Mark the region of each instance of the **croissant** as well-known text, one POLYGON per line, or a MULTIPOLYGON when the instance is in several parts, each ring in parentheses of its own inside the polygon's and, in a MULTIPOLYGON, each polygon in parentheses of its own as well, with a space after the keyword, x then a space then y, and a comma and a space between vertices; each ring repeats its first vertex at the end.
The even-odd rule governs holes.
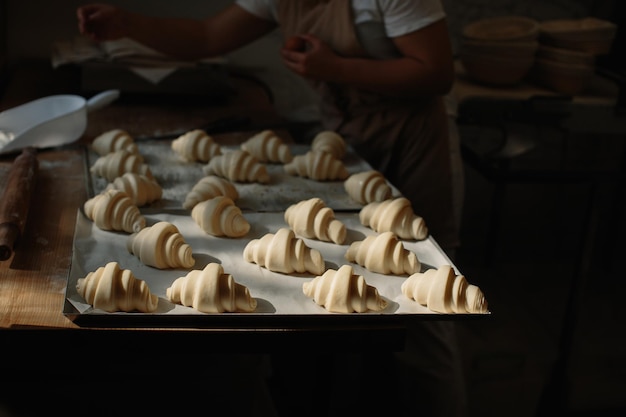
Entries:
POLYGON ((247 287, 236 282, 232 275, 224 273, 223 267, 216 263, 210 263, 202 270, 192 270, 185 276, 176 279, 166 291, 166 296, 171 302, 194 308, 199 311, 207 313, 239 312, 250 312, 255 310, 257 305, 256 299, 252 298, 247 287))
POLYGON ((248 152, 238 149, 215 157, 210 160, 208 164, 203 167, 204 173, 208 175, 217 175, 232 181, 245 182, 251 182, 268 183, 270 178, 266 166, 260 162, 248 152))
POLYGON ((288 175, 300 176, 320 181, 329 180, 345 180, 348 176, 348 172, 342 161, 337 159, 328 153, 317 151, 308 151, 305 155, 296 155, 291 162, 284 165, 284 169, 288 175))
POLYGON ((117 262, 109 262, 104 266, 90 272, 83 278, 77 279, 76 290, 85 300, 95 308, 110 312, 121 311, 126 312, 137 311, 147 313, 154 312, 158 304, 158 297, 150 292, 149 288, 145 281, 136 278, 130 270, 121 269, 117 262))
POLYGON ((403 245, 392 232, 384 232, 375 236, 368 236, 362 241, 353 242, 349 247, 344 258, 351 262, 355 262, 373 272, 384 274, 392 274, 397 275, 412 274, 420 270, 421 264, 415 254, 409 250, 405 249, 403 245))
POLYGON ((338 244, 343 244, 346 237, 346 228, 344 224, 335 218, 333 210, 325 205, 324 201, 314 196, 313 198, 301 201, 288 207, 284 214, 284 219, 294 231, 298 235, 308 238, 326 241, 331 241, 338 244))
POLYGON ((373 202, 379 202, 392 198, 392 189, 380 171, 370 170, 353 174, 345 180, 344 185, 345 190, 352 199, 361 204, 367 204, 373 202))
POLYGON ((311 150, 329 153, 337 159, 341 160, 345 156, 346 150, 346 144, 344 138, 334 131, 322 131, 315 136, 311 144, 311 150))
POLYGON ((179 268, 191 268, 195 263, 192 253, 192 249, 190 245, 185 242, 184 238, 175 225, 165 221, 160 221, 153 225, 144 228, 138 232, 130 235, 127 241, 127 248, 130 253, 136 256, 146 265, 155 267, 160 269, 179 268))
POLYGON ((274 131, 270 130, 265 130, 249 138, 248 140, 241 144, 241 149, 247 152, 256 158, 259 162, 274 162, 289 163, 293 158, 290 149, 274 131))
POLYGON ((317 275, 321 275, 325 267, 325 263, 320 252, 307 246, 302 239, 297 238, 292 230, 287 228, 281 228, 274 234, 269 233, 258 239, 254 239, 249 242, 244 249, 243 256, 247 262, 253 262, 274 272, 287 273, 287 274, 295 272, 300 273, 308 272, 317 275))
POLYGON ((106 190, 86 201, 83 206, 85 214, 89 219, 93 221, 98 228, 104 230, 123 231, 129 233, 137 232, 144 228, 146 224, 146 219, 141 213, 139 209, 125 192, 119 190, 112 189, 106 190))
POLYGON ((92 148, 97 154, 102 156, 115 151, 122 150, 135 154, 139 154, 138 148, 134 141, 133 137, 126 131, 121 129, 112 129, 101 134, 94 139, 91 146, 92 148))
POLYGON ((379 295, 378 290, 373 286, 367 284, 363 276, 356 275, 350 265, 343 265, 337 270, 328 269, 323 275, 315 277, 312 281, 303 283, 303 291, 305 295, 311 298, 319 305, 323 306, 329 311, 339 313, 350 313, 354 312, 361 313, 369 310, 376 311, 380 311, 387 307, 387 301, 379 295))
POLYGON ((207 162, 215 156, 221 154, 221 147, 214 141, 212 137, 203 130, 199 129, 194 129, 183 134, 172 141, 171 148, 184 159, 192 162, 196 161, 207 162))
POLYGON ((124 150, 119 150, 99 157, 94 163, 90 169, 91 173, 99 176, 111 181, 127 172, 133 172, 145 175, 152 179, 153 177, 152 173, 148 165, 143 162, 143 158, 141 155, 128 152, 124 150))
POLYGON ((390 231, 394 233, 401 239, 413 239, 422 240, 428 236, 428 230, 422 217, 414 214, 410 201, 404 197, 399 197, 394 199, 390 199, 380 202, 373 202, 368 204, 362 208, 359 214, 360 221, 364 226, 368 226, 376 232, 381 232, 390 231))
POLYGON ((192 188, 188 194, 187 194, 183 203, 183 208, 190 210, 198 203, 220 195, 228 197, 232 200, 236 200, 240 197, 236 188, 231 182, 224 178, 214 175, 208 175, 201 178, 192 188))
POLYGON ((162 195, 162 188, 155 179, 144 175, 132 172, 126 172, 121 176, 116 178, 108 184, 105 190, 116 189, 125 192, 131 199, 136 206, 140 207, 161 199, 162 195))
POLYGON ((488 304, 482 291, 477 286, 469 284, 463 275, 455 275, 454 271, 450 265, 445 265, 435 269, 429 269, 423 273, 417 272, 408 277, 401 286, 401 290, 404 295, 427 307, 433 311, 443 313, 488 313, 488 304))
POLYGON ((191 215, 194 220, 205 232, 214 236, 241 237, 247 234, 250 229, 250 224, 243 215, 240 208, 236 206, 230 198, 223 196, 218 196, 213 198, 203 201, 195 205, 192 210, 191 215))

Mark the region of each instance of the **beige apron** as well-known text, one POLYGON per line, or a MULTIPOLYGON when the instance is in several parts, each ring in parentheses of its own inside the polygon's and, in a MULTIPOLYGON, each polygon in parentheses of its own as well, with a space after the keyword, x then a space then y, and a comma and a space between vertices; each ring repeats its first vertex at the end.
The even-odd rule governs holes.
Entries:
MULTIPOLYGON (((389 181, 405 196, 411 200, 415 213, 423 217, 431 233, 443 248, 452 248, 458 246, 458 232, 453 214, 450 156, 446 114, 442 99, 438 97, 399 99, 340 85, 322 82, 311 81, 312 86, 321 95, 321 111, 324 128, 340 133, 353 148, 374 168, 382 172, 389 181)), ((350 0, 278 0, 278 19, 285 39, 295 34, 311 33, 329 45, 338 54, 348 57, 367 57, 357 38, 354 27, 350 0)))

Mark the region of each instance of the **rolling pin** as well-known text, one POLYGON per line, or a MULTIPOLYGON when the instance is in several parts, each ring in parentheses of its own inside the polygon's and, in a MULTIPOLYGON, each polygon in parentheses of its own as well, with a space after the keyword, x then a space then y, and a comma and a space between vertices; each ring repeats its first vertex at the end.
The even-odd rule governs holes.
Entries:
POLYGON ((21 154, 16 157, 9 172, 5 188, 2 196, 0 200, 0 261, 7 260, 11 256, 16 245, 23 231, 29 209, 32 192, 34 188, 36 176, 38 169, 38 162, 35 147, 28 147, 23 150, 21 154))

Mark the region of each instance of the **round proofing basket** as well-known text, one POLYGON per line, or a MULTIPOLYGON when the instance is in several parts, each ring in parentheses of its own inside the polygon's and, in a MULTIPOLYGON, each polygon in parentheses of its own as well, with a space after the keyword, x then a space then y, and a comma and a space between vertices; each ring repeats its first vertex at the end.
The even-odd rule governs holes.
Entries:
POLYGON ((502 58, 491 55, 487 55, 473 54, 461 51, 460 56, 460 60, 469 78, 479 83, 492 86, 509 86, 514 85, 522 81, 526 76, 532 67, 534 60, 534 56, 513 58, 515 57, 502 58))
POLYGON ((613 40, 617 31, 617 26, 611 22, 595 18, 584 18, 582 19, 566 19, 552 20, 541 22, 540 27, 540 38, 542 43, 551 46, 585 52, 597 55, 605 54, 610 52, 613 40))
POLYGON ((544 59, 536 59, 532 69, 532 75, 534 80, 538 83, 557 92, 565 94, 574 95, 582 93, 588 85, 594 73, 594 68, 589 66, 568 64, 544 59))
POLYGON ((467 40, 474 40, 498 42, 499 41, 528 41, 537 40, 539 33, 539 22, 531 18, 520 16, 499 16, 478 20, 468 24, 463 28, 462 33, 463 38, 467 40))
POLYGON ((461 50, 469 54, 489 55, 502 58, 511 57, 517 58, 523 56, 532 57, 536 52, 539 46, 538 41, 485 41, 465 39, 461 41, 461 50))
POLYGON ((595 56, 590 53, 564 48, 560 48, 544 45, 540 45, 537 50, 536 55, 537 59, 544 59, 565 64, 584 65, 593 67, 595 64, 595 56))

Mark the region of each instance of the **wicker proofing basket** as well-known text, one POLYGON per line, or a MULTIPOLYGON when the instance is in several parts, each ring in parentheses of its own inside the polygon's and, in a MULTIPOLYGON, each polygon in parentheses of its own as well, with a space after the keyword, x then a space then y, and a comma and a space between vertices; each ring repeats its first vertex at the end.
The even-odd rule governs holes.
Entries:
POLYGON ((579 19, 562 19, 545 21, 540 24, 540 39, 542 43, 551 46, 580 51, 597 55, 605 54, 610 52, 613 40, 617 31, 617 25, 611 22, 600 19, 590 17, 579 19))
POLYGON ((463 38, 467 40, 473 40, 499 42, 504 41, 509 42, 514 41, 519 42, 536 40, 539 35, 539 22, 533 19, 522 16, 499 16, 478 20, 470 23, 465 26, 462 31, 463 38))
POLYGON ((530 55, 504 58, 492 55, 488 55, 474 54, 461 51, 460 58, 462 64, 469 78, 479 83, 494 86, 508 86, 516 84, 522 81, 526 76, 533 65, 534 59, 534 55, 530 55))
POLYGON ((571 95, 576 95, 582 93, 587 87, 594 73, 594 67, 587 65, 579 65, 567 63, 563 63, 546 59, 536 59, 532 71, 532 76, 536 82, 548 88, 560 93, 571 95))
POLYGON ((594 66, 595 64, 595 56, 591 53, 569 49, 553 47, 545 45, 540 45, 537 50, 536 57, 538 59, 544 59, 559 62, 564 64, 568 64, 594 66))

